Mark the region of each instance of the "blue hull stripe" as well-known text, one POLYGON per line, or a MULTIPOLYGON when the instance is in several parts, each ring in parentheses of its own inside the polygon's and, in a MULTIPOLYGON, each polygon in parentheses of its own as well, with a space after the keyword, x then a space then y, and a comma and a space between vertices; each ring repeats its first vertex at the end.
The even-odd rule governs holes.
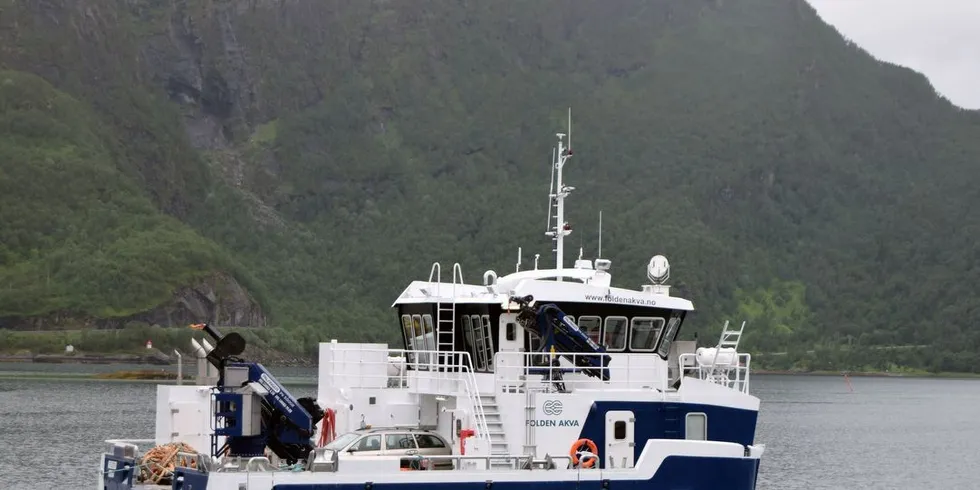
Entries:
POLYGON ((455 482, 424 482, 408 483, 380 482, 354 484, 321 483, 313 484, 276 484, 272 490, 368 490, 425 490, 429 489, 448 490, 522 490, 526 489, 541 490, 602 490, 606 489, 627 490, 755 490, 759 459, 679 456, 671 456, 666 458, 654 476, 648 480, 544 481, 501 481, 489 483, 485 481, 455 482))
MULTIPOLYGON (((705 413, 707 421, 707 439, 712 441, 737 443, 746 446, 753 445, 758 413, 755 411, 721 406, 684 403, 620 401, 597 401, 591 407, 580 432, 580 438, 586 438, 595 442, 601 453, 605 445, 605 416, 608 411, 621 410, 632 411, 636 421, 634 428, 634 441, 643 441, 651 439, 685 439, 686 417, 687 413, 705 413)), ((634 460, 638 460, 645 445, 638 443, 635 447, 634 460)), ((605 457, 600 464, 604 465, 605 457)))

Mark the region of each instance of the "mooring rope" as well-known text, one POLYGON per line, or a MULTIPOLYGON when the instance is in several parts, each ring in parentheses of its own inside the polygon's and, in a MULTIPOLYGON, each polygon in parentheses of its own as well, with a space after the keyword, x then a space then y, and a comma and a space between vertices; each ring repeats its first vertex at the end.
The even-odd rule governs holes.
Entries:
MULTIPOLYGON (((154 447, 145 453, 141 459, 139 466, 141 472, 139 480, 151 482, 158 484, 163 480, 171 478, 177 463, 177 453, 182 452, 194 454, 195 452, 193 448, 185 443, 175 442, 154 447)), ((184 466, 196 469, 197 464, 195 459, 191 459, 188 464, 181 464, 184 466)))

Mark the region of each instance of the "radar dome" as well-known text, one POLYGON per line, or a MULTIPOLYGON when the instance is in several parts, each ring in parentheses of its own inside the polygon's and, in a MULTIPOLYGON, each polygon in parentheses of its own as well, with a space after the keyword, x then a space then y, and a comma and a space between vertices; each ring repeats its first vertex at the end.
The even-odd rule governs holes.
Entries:
POLYGON ((664 284, 669 277, 669 263, 665 256, 659 255, 655 255, 650 261, 648 265, 648 278, 655 284, 664 284))

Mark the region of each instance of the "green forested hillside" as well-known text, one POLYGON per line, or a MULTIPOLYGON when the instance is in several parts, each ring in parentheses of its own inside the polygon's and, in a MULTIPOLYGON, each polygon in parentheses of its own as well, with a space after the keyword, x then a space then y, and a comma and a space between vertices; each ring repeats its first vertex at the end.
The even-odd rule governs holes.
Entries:
POLYGON ((980 334, 971 326, 980 316, 969 280, 980 273, 980 219, 976 218, 980 114, 957 109, 936 94, 922 75, 875 60, 821 21, 803 0, 673 1, 343 2, 325 0, 170 2, 107 0, 28 2, 0 0, 0 87, 4 142, 0 164, 0 324, 56 328, 81 318, 133 319, 171 303, 170 291, 215 271, 232 276, 261 305, 270 325, 298 332, 296 336, 390 341, 397 333, 388 306, 408 281, 427 276, 431 261, 462 262, 465 280, 476 281, 485 269, 512 270, 518 245, 551 265, 550 243, 543 236, 551 144, 571 105, 575 155, 565 179, 578 189, 569 202, 572 246, 595 256, 598 212, 603 211, 603 255, 613 260, 614 283, 637 288, 650 255, 662 252, 671 259, 674 290, 696 302, 687 333, 713 338, 724 319, 750 321, 746 340, 766 365, 820 368, 905 366, 938 370, 976 371, 980 334))

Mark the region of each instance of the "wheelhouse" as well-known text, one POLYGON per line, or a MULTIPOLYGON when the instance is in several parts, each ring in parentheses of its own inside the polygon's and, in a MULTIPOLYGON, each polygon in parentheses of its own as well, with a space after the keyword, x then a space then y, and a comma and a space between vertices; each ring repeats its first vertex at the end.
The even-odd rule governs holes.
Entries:
POLYGON ((535 333, 522 329, 508 308, 508 299, 512 294, 535 293, 537 303, 554 303, 594 342, 610 353, 652 354, 667 360, 687 312, 694 308, 688 300, 667 296, 665 287, 635 291, 608 287, 609 275, 604 270, 575 275, 574 280, 556 281, 555 275, 571 271, 536 270, 520 273, 517 283, 508 276, 497 283, 491 270, 487 272, 483 286, 420 281, 412 282, 395 303, 404 350, 425 356, 440 352, 468 352, 474 372, 494 372, 494 355, 501 351, 537 352, 541 347, 541 340, 535 333), (504 294, 499 286, 508 284, 516 286, 504 294), (602 283, 597 285, 591 275, 603 274, 602 283))

